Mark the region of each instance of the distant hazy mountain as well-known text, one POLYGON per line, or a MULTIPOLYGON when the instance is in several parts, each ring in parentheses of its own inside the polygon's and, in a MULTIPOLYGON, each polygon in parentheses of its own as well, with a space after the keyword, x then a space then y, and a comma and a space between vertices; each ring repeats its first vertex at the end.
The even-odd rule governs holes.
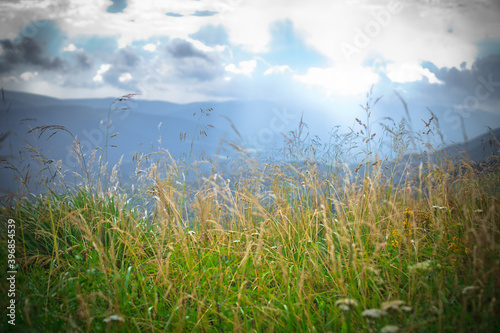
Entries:
POLYGON ((450 156, 457 156, 458 154, 465 153, 469 156, 472 161, 480 162, 485 161, 493 154, 500 155, 500 148, 499 144, 500 136, 500 128, 496 128, 491 130, 491 131, 469 140, 465 143, 451 145, 441 150, 440 154, 446 154, 450 156))
MULTIPOLYGON (((236 153, 228 144, 221 145, 221 139, 238 143, 247 148, 250 153, 264 152, 282 139, 281 132, 285 132, 296 126, 300 120, 299 110, 292 112, 267 102, 256 101, 243 103, 233 102, 204 102, 181 105, 165 102, 136 100, 114 103, 114 98, 92 99, 59 99, 33 94, 5 91, 6 105, 0 106, 2 120, 0 134, 6 134, 4 141, 0 143, 0 155, 19 164, 24 159, 24 167, 28 164, 37 172, 34 152, 26 161, 26 156, 21 156, 17 153, 30 143, 47 158, 57 161, 61 160, 65 170, 80 172, 80 168, 71 150, 73 142, 72 136, 62 130, 52 136, 52 131, 48 130, 44 135, 38 137, 38 132, 27 133, 30 129, 40 126, 58 125, 63 126, 76 137, 83 147, 84 154, 88 157, 96 147, 104 148, 106 144, 106 127, 109 111, 119 108, 109 116, 112 123, 107 136, 117 135, 109 139, 108 163, 112 167, 124 155, 121 170, 123 175, 127 175, 136 170, 131 158, 137 153, 148 153, 164 149, 176 158, 190 153, 192 142, 194 153, 204 152, 206 158, 216 158, 217 152, 224 159, 236 153), (212 108, 212 112, 200 112, 212 108)), ((0 170, 3 188, 12 191, 12 175, 4 170, 0 170)))
MULTIPOLYGON (((110 117, 112 124, 108 132, 108 137, 118 134, 109 139, 108 170, 123 156, 121 171, 125 177, 134 172, 135 168, 132 158, 136 153, 149 153, 163 148, 175 157, 179 157, 190 152, 192 143, 195 152, 205 152, 207 158, 230 158, 236 154, 234 149, 227 144, 220 145, 222 139, 238 143, 251 154, 264 154, 272 152, 271 147, 282 147, 284 133, 297 128, 304 110, 298 107, 290 108, 264 101, 240 102, 236 101, 181 104, 155 101, 134 100, 112 104, 116 100, 112 98, 90 99, 68 99, 64 100, 33 94, 5 91, 6 105, 0 106, 0 156, 25 169, 29 163, 34 177, 40 168, 34 151, 24 156, 17 153, 29 144, 49 159, 62 162, 64 170, 80 172, 80 168, 74 156, 71 152, 72 138, 68 133, 60 132, 50 137, 52 132, 48 131, 38 138, 39 132, 26 133, 37 126, 62 125, 75 136, 82 145, 84 154, 88 157, 96 147, 104 148, 106 144, 106 125, 109 111, 118 108, 110 117), (210 118, 199 111, 213 108, 210 118)), ((452 155, 464 148, 473 160, 479 161, 485 159, 497 149, 494 144, 490 144, 490 133, 470 140, 467 144, 453 145, 442 151, 452 155)), ((12 171, 3 169, 0 173, 2 181, 1 187, 4 192, 16 192, 12 171)), ((500 138, 500 129, 494 129, 493 133, 500 138)), ((325 128, 333 128, 336 124, 323 124, 325 128)))

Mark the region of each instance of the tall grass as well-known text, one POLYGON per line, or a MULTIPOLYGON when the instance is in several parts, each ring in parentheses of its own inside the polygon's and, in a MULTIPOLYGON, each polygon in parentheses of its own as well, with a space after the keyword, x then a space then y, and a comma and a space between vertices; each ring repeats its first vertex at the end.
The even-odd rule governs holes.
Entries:
MULTIPOLYGON (((303 135, 304 123, 285 136, 285 154, 292 162, 272 161, 263 163, 242 152, 230 173, 221 173, 215 166, 208 175, 198 172, 192 149, 187 164, 182 165, 165 151, 137 158, 139 173, 136 184, 146 184, 142 197, 128 197, 123 194, 95 190, 86 164, 82 164, 84 177, 90 181, 63 193, 52 191, 29 200, 21 197, 2 206, 2 234, 6 235, 5 217, 15 219, 17 228, 18 287, 16 327, 10 326, 2 319, 3 331, 44 332, 74 331, 147 332, 389 332, 491 332, 500 330, 500 258, 499 161, 494 158, 480 168, 469 160, 423 159, 418 164, 404 163, 403 154, 413 137, 403 124, 388 129, 388 139, 400 152, 393 161, 383 158, 371 144, 370 109, 367 103, 367 120, 358 124, 367 131, 357 134, 354 129, 346 141, 365 147, 360 165, 352 168, 342 162, 348 155, 324 145, 328 164, 318 156, 319 146, 303 135), (154 202, 154 212, 143 211, 136 203, 145 198, 154 202), (197 182, 189 182, 185 176, 189 169, 199 175, 197 182)), ((1 264, 6 264, 7 245, 2 235, 1 264)), ((4 296, 8 286, 3 278, 0 287, 4 296)), ((244 153, 244 148, 232 141, 229 145, 244 153)), ((1 297, 0 308, 6 309, 7 297, 1 297)), ((350 151, 343 140, 338 147, 350 151)))

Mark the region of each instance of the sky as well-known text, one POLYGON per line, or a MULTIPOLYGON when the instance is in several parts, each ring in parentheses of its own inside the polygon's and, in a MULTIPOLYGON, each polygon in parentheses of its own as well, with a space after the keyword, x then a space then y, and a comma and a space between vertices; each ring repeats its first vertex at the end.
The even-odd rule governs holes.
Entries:
POLYGON ((0 85, 5 89, 65 98, 117 97, 130 92, 139 92, 142 99, 186 103, 203 101, 262 100, 284 105, 308 105, 321 111, 309 111, 313 122, 331 122, 342 117, 354 119, 359 113, 345 111, 359 106, 372 86, 376 95, 384 96, 381 104, 388 116, 403 108, 396 91, 419 116, 428 107, 441 116, 441 123, 453 138, 463 119, 471 136, 484 132, 485 126, 500 127, 500 0, 417 0, 387 1, 374 0, 310 1, 286 0, 216 0, 212 1, 96 0, 3 0, 0 4, 0 85))

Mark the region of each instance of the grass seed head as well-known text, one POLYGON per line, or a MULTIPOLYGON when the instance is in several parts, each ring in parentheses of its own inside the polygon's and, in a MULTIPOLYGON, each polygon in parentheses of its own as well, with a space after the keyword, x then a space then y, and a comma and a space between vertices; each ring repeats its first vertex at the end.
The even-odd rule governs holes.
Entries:
POLYGON ((382 303, 381 309, 385 311, 399 311, 404 304, 405 306, 405 302, 401 300, 392 300, 394 301, 390 301, 382 303))
POLYGON ((377 309, 368 309, 362 312, 362 316, 368 319, 373 319, 380 318, 388 314, 387 313, 385 310, 377 309))
POLYGON ((358 305, 357 301, 353 299, 347 298, 346 298, 336 301, 335 306, 336 306, 342 311, 349 311, 355 309, 358 305))
POLYGON ((469 293, 479 289, 479 287, 475 286, 469 286, 465 287, 462 291, 462 294, 465 295, 469 293))
POLYGON ((418 272, 425 273, 429 273, 433 271, 434 269, 442 267, 440 265, 435 263, 431 260, 426 260, 426 261, 419 263, 416 264, 408 267, 410 274, 414 274, 418 272))
POLYGON ((395 333, 400 331, 399 327, 394 325, 386 325, 381 329, 381 333, 395 333))

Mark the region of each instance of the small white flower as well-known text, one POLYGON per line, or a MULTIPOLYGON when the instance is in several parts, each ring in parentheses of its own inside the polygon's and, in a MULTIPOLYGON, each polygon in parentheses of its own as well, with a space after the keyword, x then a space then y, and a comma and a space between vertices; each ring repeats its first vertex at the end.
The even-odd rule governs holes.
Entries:
POLYGON ((194 235, 195 233, 195 231, 191 230, 189 231, 188 232, 189 235, 194 235))
POLYGON ((392 300, 394 301, 390 301, 382 303, 381 308, 381 309, 385 311, 392 310, 398 311, 405 303, 404 301, 400 300, 392 300))
POLYGON ((276 249, 278 247, 276 246, 273 246, 269 248, 273 249, 276 249))
POLYGON ((240 240, 233 240, 233 243, 240 243, 240 240))
POLYGON ((339 304, 341 305, 338 305, 338 307, 341 311, 346 312, 350 310, 349 306, 343 304, 339 304))
POLYGON ((427 273, 431 272, 434 268, 438 268, 442 267, 440 265, 435 263, 431 260, 426 260, 426 261, 418 263, 412 266, 408 266, 409 271, 412 275, 413 274, 417 272, 427 273))
POLYGON ((369 309, 362 312, 362 316, 368 318, 379 318, 383 316, 387 315, 387 312, 383 310, 379 309, 369 309))
POLYGON ((394 325, 386 325, 381 329, 381 333, 395 333, 399 332, 399 327, 394 325))
POLYGON ((118 321, 123 322, 124 320, 124 318, 120 316, 116 315, 112 315, 108 317, 104 319, 103 318, 103 322, 107 323, 113 321, 118 321))
POLYGON ((353 309, 357 307, 358 305, 357 301, 353 299, 347 298, 343 298, 345 299, 341 299, 335 302, 335 306, 336 306, 342 311, 348 311, 353 309))

